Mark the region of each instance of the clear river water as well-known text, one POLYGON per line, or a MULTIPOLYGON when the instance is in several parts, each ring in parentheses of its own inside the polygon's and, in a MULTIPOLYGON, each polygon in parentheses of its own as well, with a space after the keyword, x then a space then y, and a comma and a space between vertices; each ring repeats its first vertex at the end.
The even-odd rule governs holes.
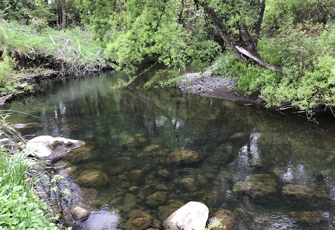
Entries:
POLYGON ((207 205, 211 215, 220 210, 230 210, 234 215, 234 224, 232 229, 335 229, 335 133, 334 118, 326 118, 318 125, 313 122, 306 122, 305 116, 287 114, 261 109, 251 108, 232 102, 183 93, 175 88, 151 89, 147 90, 134 87, 126 89, 112 89, 112 85, 125 75, 116 71, 87 77, 63 80, 41 86, 33 95, 24 99, 15 101, 3 108, 22 111, 38 117, 33 117, 23 114, 13 113, 9 120, 14 123, 25 123, 29 125, 19 131, 29 139, 41 135, 59 136, 86 141, 85 147, 57 163, 61 173, 70 183, 69 188, 72 194, 67 201, 67 206, 81 204, 91 209, 92 214, 87 221, 80 223, 69 221, 69 217, 63 217, 62 222, 73 225, 73 229, 120 229, 134 213, 144 211, 153 216, 152 228, 159 228, 161 223, 175 210, 190 201, 200 201, 207 205), (93 172, 101 175, 96 182, 88 182, 82 177, 93 172), (190 154, 194 157, 190 160, 174 160, 179 153, 190 154))

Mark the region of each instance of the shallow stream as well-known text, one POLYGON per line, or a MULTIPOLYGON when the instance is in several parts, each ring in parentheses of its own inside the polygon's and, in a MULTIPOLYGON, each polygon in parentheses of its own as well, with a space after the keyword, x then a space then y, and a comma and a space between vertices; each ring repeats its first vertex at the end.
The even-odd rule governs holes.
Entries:
MULTIPOLYGON (((127 89, 111 89, 118 79, 124 77, 122 73, 111 72, 88 77, 59 81, 51 85, 42 86, 33 96, 14 102, 4 108, 21 111, 39 117, 35 118, 24 114, 13 113, 10 119, 12 123, 25 123, 29 125, 19 131, 29 139, 39 135, 61 136, 86 141, 87 145, 57 163, 61 174, 65 176, 70 183, 71 196, 67 202, 68 207, 79 203, 92 209, 92 214, 87 221, 80 223, 72 222, 73 229, 120 229, 127 220, 139 209, 153 215, 152 227, 158 228, 163 220, 172 212, 189 201, 200 201, 208 206, 211 214, 223 209, 233 211, 235 218, 234 229, 335 229, 335 148, 335 129, 332 125, 335 120, 317 125, 313 123, 307 123, 304 116, 285 114, 252 108, 232 102, 183 93, 174 88, 145 90, 134 87, 127 89), (98 179, 93 182, 86 178, 91 172, 99 175, 98 179), (191 154, 191 159, 182 160, 174 159, 181 154, 191 154)), ((63 217, 64 223, 69 222, 68 217, 63 217)))

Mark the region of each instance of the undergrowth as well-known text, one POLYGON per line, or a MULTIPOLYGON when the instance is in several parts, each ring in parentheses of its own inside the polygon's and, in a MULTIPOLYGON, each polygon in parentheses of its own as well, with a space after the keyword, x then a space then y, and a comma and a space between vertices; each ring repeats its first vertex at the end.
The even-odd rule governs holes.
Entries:
POLYGON ((266 102, 268 107, 295 107, 311 113, 320 106, 335 106, 335 44, 334 40, 335 36, 335 25, 329 25, 325 28, 320 24, 310 24, 306 23, 294 26, 289 25, 281 30, 277 36, 260 40, 258 44, 263 60, 273 65, 283 67, 284 74, 280 73, 251 64, 246 65, 236 61, 232 54, 228 53, 218 56, 211 68, 215 74, 229 77, 237 81, 236 86, 238 90, 246 94, 256 93, 266 102))
POLYGON ((53 59, 57 63, 43 63, 43 67, 48 68, 48 65, 56 65, 60 66, 60 71, 72 74, 77 74, 94 69, 99 69, 106 66, 107 62, 104 55, 103 48, 99 42, 92 40, 90 31, 77 27, 63 31, 63 30, 58 31, 37 22, 29 25, 23 25, 15 21, 9 23, 4 20, 0 20, 0 50, 5 50, 17 53, 17 56, 26 58, 29 62, 34 63, 36 57, 41 56, 47 59, 53 59))

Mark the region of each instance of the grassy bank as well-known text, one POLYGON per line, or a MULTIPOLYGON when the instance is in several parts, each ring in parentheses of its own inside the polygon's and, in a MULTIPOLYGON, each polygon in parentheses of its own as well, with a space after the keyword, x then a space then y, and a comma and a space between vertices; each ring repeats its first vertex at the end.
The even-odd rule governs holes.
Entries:
POLYGON ((275 36, 261 39, 258 44, 262 58, 265 62, 284 68, 284 74, 263 68, 252 64, 246 65, 236 61, 232 54, 224 54, 218 57, 212 66, 212 70, 217 74, 230 77, 237 81, 237 89, 246 94, 257 93, 265 101, 267 106, 283 109, 294 107, 306 111, 310 114, 321 108, 332 108, 335 104, 335 25, 329 25, 325 27, 321 24, 306 24, 289 25, 279 30, 275 36))
POLYGON ((3 147, 0 150, 0 229, 44 229, 49 230, 58 229, 45 215, 49 212, 49 208, 38 196, 33 186, 36 181, 29 177, 31 170, 31 166, 37 162, 28 159, 25 153, 18 153, 14 155, 10 155, 3 147))
POLYGON ((66 74, 76 75, 99 70, 110 65, 105 57, 103 49, 99 42, 93 41, 90 31, 82 29, 78 27, 70 29, 58 31, 42 25, 36 24, 25 25, 15 22, 10 23, 0 19, 0 50, 2 54, 0 61, 0 93, 11 93, 16 90, 21 79, 28 75, 43 72, 47 69, 59 71, 59 74, 65 75, 66 74))

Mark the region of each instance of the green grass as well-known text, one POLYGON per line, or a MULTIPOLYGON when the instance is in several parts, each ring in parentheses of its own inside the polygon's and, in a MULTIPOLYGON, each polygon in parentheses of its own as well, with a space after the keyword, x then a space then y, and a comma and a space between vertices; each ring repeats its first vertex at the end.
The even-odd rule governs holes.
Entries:
POLYGON ((31 171, 31 166, 36 163, 32 160, 28 159, 25 153, 20 153, 13 155, 8 154, 1 146, 0 151, 0 229, 39 229, 52 230, 59 229, 44 216, 48 211, 48 206, 37 196, 33 186, 34 182, 35 181, 26 179, 31 171))
POLYGON ((14 51, 20 55, 30 58, 32 62, 37 55, 47 56, 50 55, 56 58, 60 62, 73 63, 82 68, 84 65, 91 68, 101 65, 105 65, 106 61, 103 49, 99 42, 92 40, 91 32, 87 30, 83 30, 79 28, 74 28, 60 31, 54 30, 48 27, 44 28, 39 32, 36 31, 32 25, 24 25, 14 22, 9 23, 3 20, 0 23, 0 49, 3 50, 7 49, 8 52, 14 51))

